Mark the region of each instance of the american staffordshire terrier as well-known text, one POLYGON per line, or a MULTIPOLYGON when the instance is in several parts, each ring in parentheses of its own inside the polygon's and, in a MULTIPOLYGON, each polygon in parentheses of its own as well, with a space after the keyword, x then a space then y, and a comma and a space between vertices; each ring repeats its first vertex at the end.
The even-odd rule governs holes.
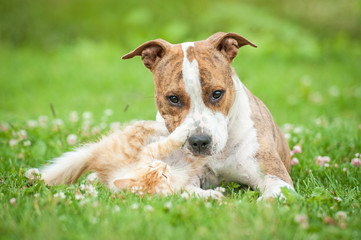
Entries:
POLYGON ((239 48, 246 45, 257 46, 238 34, 219 32, 202 41, 171 44, 161 39, 146 42, 121 58, 126 59, 140 56, 145 66, 153 73, 155 88, 155 101, 158 111, 156 120, 163 121, 170 132, 184 122, 192 122, 190 129, 190 135, 184 147, 195 158, 207 158, 206 164, 202 173, 195 177, 193 183, 193 190, 199 188, 205 189, 218 186, 223 182, 236 182, 247 185, 254 189, 259 189, 262 195, 259 199, 279 196, 283 196, 280 188, 284 187, 294 190, 292 181, 289 174, 290 170, 290 152, 288 144, 280 129, 274 121, 268 108, 245 87, 239 79, 231 66, 232 61, 238 53, 239 48))

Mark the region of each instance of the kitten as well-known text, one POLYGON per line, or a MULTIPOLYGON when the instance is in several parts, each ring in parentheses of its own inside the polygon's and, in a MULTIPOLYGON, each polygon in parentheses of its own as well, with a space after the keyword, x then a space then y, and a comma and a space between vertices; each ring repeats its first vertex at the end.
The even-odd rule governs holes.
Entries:
POLYGON ((42 178, 46 184, 74 183, 83 173, 90 171, 96 172, 101 183, 105 184, 109 188, 113 190, 125 189, 129 188, 144 193, 166 195, 179 192, 184 189, 191 193, 195 193, 199 197, 207 197, 220 198, 222 194, 216 191, 210 190, 202 190, 192 186, 192 177, 196 175, 201 169, 205 163, 205 159, 199 158, 195 158, 182 154, 180 150, 184 144, 188 136, 188 131, 185 124, 178 128, 170 134, 163 123, 152 121, 139 121, 127 127, 122 131, 118 130, 94 143, 84 145, 74 151, 65 153, 61 157, 54 159, 52 164, 44 168, 41 172, 42 178))

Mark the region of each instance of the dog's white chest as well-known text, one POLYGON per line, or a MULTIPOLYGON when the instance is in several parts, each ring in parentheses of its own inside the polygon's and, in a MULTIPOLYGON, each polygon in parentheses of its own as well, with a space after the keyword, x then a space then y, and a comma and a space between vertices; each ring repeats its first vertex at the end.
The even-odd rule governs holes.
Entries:
POLYGON ((222 181, 231 182, 236 182, 249 185, 254 188, 260 182, 262 175, 257 159, 255 159, 255 155, 259 147, 257 136, 257 131, 251 118, 251 110, 248 97, 243 86, 236 75, 234 75, 233 79, 238 93, 230 113, 229 133, 229 137, 225 150, 208 160, 203 181, 203 186, 205 187, 218 186, 222 181))

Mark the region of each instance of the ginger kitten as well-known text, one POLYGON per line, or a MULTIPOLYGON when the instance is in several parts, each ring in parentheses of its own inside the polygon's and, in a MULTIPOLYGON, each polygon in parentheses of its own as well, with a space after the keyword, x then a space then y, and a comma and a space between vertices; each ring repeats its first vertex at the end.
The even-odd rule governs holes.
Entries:
POLYGON ((87 144, 73 151, 65 153, 61 157, 54 159, 52 164, 41 170, 42 178, 46 184, 74 183, 83 173, 90 171, 96 172, 101 183, 105 184, 109 188, 113 190, 124 189, 128 188, 150 194, 157 194, 166 195, 178 192, 183 189, 188 189, 189 192, 196 193, 198 196, 213 197, 219 198, 221 194, 211 190, 206 190, 196 189, 191 186, 192 177, 198 173, 205 163, 205 159, 188 157, 183 154, 177 154, 184 144, 188 136, 188 130, 184 127, 179 127, 169 135, 168 131, 165 126, 161 123, 153 121, 139 121, 127 127, 122 131, 118 130, 94 143, 87 144))

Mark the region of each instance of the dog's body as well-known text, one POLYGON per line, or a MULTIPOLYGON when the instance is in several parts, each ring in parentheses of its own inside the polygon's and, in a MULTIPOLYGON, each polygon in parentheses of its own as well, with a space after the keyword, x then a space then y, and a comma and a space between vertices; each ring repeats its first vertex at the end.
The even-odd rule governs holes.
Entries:
POLYGON ((256 46, 239 35, 232 33, 216 33, 206 40, 192 43, 186 43, 174 45, 160 39, 145 43, 122 58, 126 59, 141 55, 144 65, 153 72, 155 87, 155 101, 158 109, 157 120, 164 122, 170 132, 185 122, 192 122, 190 129, 190 136, 186 143, 187 150, 184 155, 191 153, 195 159, 207 157, 207 163, 202 174, 194 177, 193 186, 197 188, 201 187, 205 189, 217 186, 223 181, 232 181, 248 185, 254 189, 259 188, 263 198, 273 197, 281 194, 281 187, 293 188, 293 184, 289 175, 290 169, 290 153, 288 144, 265 105, 257 98, 239 81, 230 64, 238 52, 238 48, 247 45, 256 46))

